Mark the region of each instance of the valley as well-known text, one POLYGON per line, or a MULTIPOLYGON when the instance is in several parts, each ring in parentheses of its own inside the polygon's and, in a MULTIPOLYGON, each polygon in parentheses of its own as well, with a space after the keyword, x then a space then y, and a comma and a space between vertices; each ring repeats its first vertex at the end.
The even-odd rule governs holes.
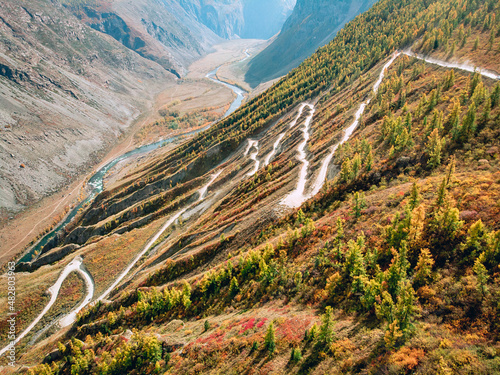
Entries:
MULTIPOLYGON (((39 255, 44 246, 50 246, 58 232, 71 222, 78 213, 87 205, 92 202, 96 195, 102 192, 104 187, 104 178, 110 178, 109 174, 118 163, 122 171, 127 164, 134 163, 137 155, 151 154, 155 149, 162 148, 171 143, 178 143, 182 139, 188 138, 208 128, 210 123, 202 128, 197 129, 141 146, 132 149, 100 167, 87 181, 87 196, 67 214, 64 220, 57 225, 55 229, 46 235, 26 254, 21 258, 20 262, 35 262, 43 265, 43 256, 39 255)), ((90 303, 94 296, 94 282, 91 275, 82 267, 83 259, 79 255, 65 267, 55 284, 48 289, 51 299, 42 311, 18 337, 16 343, 31 331, 52 307, 56 300, 62 284, 71 272, 77 271, 82 274, 86 282, 87 295, 84 301, 67 315, 61 318, 55 326, 65 327, 73 324, 79 311, 90 303)), ((189 209, 193 209, 195 207, 186 207, 176 213, 166 222, 138 255, 116 279, 112 284, 96 301, 102 301, 113 291, 141 258, 153 245, 164 232, 189 209)), ((236 63, 250 56, 247 48, 241 49, 248 45, 249 41, 240 41, 238 42, 229 42, 230 46, 220 46, 225 53, 216 52, 214 57, 209 55, 208 60, 212 63, 223 62, 223 65, 234 63, 234 56, 238 57, 236 63), (242 52, 244 57, 239 57, 242 52)), ((218 67, 204 76, 216 84, 228 88, 234 92, 235 96, 230 104, 223 107, 227 109, 223 116, 228 116, 240 106, 246 93, 237 87, 217 79, 216 76, 218 67)), ((209 187, 222 171, 215 173, 208 183, 199 190, 197 205, 202 202, 209 187)), ((217 96, 213 98, 210 92, 205 91, 202 98, 202 106, 212 101, 220 100, 217 96)), ((130 148, 136 146, 132 140, 136 139, 136 135, 132 134, 126 148, 130 148)), ((210 65, 206 68, 204 64, 197 64, 195 71, 206 69, 211 69, 210 65)), ((170 98, 170 102, 178 102, 181 109, 182 101, 178 98, 174 98, 173 93, 170 98)), ((0 356, 7 352, 8 346, 0 350, 0 356)), ((202 86, 204 81, 198 82, 192 79, 190 83, 194 82, 202 86)), ((22 265, 18 264, 18 269, 22 270, 22 265)), ((117 150, 121 150, 123 146, 119 146, 117 150)), ((255 45, 255 40, 249 42, 255 45)))
MULTIPOLYGON (((500 244, 500 126, 499 4, 495 1, 381 0, 343 27, 329 43, 265 91, 243 96, 245 70, 255 51, 267 46, 259 40, 235 40, 217 46, 215 52, 193 63, 184 79, 167 99, 155 105, 155 123, 129 135, 127 146, 134 148, 162 134, 160 123, 175 127, 169 137, 191 131, 170 144, 114 162, 100 176, 95 195, 45 248, 37 261, 18 265, 16 297, 19 363, 29 374, 172 374, 219 373, 229 374, 422 373, 495 373, 500 371, 498 345, 500 315, 498 311, 500 244), (196 110, 195 121, 181 114, 194 101, 221 100, 216 90, 229 91, 229 100, 217 108, 220 120, 212 123, 208 113, 196 110), (193 99, 188 92, 198 81, 205 91, 193 99)), ((0 344, 7 351, 7 322, 0 321, 0 344)), ((7 292, 0 289, 0 314, 7 315, 7 292)), ((0 360, 6 373, 14 373, 3 356, 0 360)))
MULTIPOLYGON (((55 227, 60 229, 69 222, 77 211, 85 204, 92 200, 93 196, 103 190, 102 179, 105 175, 110 184, 115 174, 120 173, 127 169, 127 163, 133 162, 134 158, 124 162, 123 160, 137 154, 147 154, 159 146, 166 147, 164 151, 169 149, 169 144, 180 138, 188 137, 203 129, 208 123, 198 127, 174 130, 168 128, 161 133, 157 131, 148 129, 148 125, 158 121, 158 113, 164 108, 174 111, 193 114, 205 108, 211 108, 217 118, 233 111, 242 103, 243 95, 239 94, 239 100, 234 100, 230 85, 226 88, 217 81, 208 84, 203 77, 213 70, 214 65, 229 64, 239 60, 250 45, 258 49, 259 41, 248 41, 244 40, 239 42, 229 42, 217 47, 224 53, 216 52, 206 57, 206 61, 193 65, 191 75, 185 81, 169 85, 158 97, 156 103, 150 111, 143 114, 130 133, 115 147, 104 158, 86 183, 90 187, 84 187, 85 183, 77 182, 55 196, 46 198, 5 225, 0 229, 1 247, 0 259, 2 265, 37 236, 44 227, 55 227), (54 206, 53 211, 43 219, 39 219, 40 213, 54 206), (120 170, 114 171, 113 166, 120 162, 120 170), (75 207, 72 215, 67 215, 71 207, 75 207), (62 225, 58 223, 62 217, 66 217, 62 225)), ((241 93, 240 88, 233 88, 241 93)), ((37 247, 34 251, 41 250, 37 247)))

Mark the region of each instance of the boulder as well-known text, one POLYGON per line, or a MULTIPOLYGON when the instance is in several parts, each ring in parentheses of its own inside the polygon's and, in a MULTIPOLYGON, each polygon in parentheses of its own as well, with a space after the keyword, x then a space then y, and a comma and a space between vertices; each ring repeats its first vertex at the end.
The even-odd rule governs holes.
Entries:
POLYGON ((461 221, 462 220, 473 220, 477 218, 477 211, 471 210, 464 210, 466 211, 461 211, 459 215, 461 221))
POLYGON ((396 166, 399 168, 403 168, 407 167, 410 163, 410 159, 411 160, 409 157, 401 156, 403 157, 399 157, 396 162, 396 166))

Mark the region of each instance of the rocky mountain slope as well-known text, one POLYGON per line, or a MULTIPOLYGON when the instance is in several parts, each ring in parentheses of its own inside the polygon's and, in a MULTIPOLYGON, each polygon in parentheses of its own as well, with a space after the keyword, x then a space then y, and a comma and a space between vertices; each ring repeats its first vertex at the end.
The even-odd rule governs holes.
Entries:
POLYGON ((234 2, 215 0, 207 1, 203 0, 191 1, 167 0, 157 1, 153 0, 125 1, 97 1, 83 0, 78 2, 68 1, 66 6, 83 21, 93 28, 110 35, 127 47, 137 52, 142 56, 157 62, 178 75, 183 75, 187 66, 207 52, 213 44, 223 39, 244 38, 258 38, 267 39, 277 33, 295 6, 294 0, 277 0, 269 1, 241 0, 234 2))
POLYGON ((277 39, 263 51, 250 61, 245 79, 254 86, 284 75, 297 66, 318 48, 328 43, 343 26, 357 15, 367 10, 374 4, 376 0, 298 0, 293 12, 283 26, 277 39))
POLYGON ((180 4, 186 11, 195 16, 198 21, 208 27, 218 35, 226 39, 231 39, 237 37, 252 39, 268 39, 277 33, 292 11, 296 0, 239 0, 230 2, 217 0, 199 0, 193 1, 181 0, 180 4))
MULTIPOLYGON (((157 93, 185 74, 189 65, 212 49, 212 45, 243 31, 244 24, 243 4, 233 5, 219 1, 208 4, 173 0, 95 1, 88 0, 52 2, 41 0, 26 3, 15 0, 5 1, 0 12, 0 43, 3 47, 0 57, 0 97, 1 151, 0 172, 0 212, 3 220, 44 196, 52 194, 91 166, 95 165, 99 159, 129 127, 141 113, 147 112, 157 93)), ((281 25, 286 13, 267 21, 281 25)), ((266 4, 249 4, 253 10, 266 4)))
POLYGON ((157 92, 165 85, 173 82, 175 77, 159 65, 143 58, 113 39, 84 25, 61 5, 44 1, 35 1, 22 5, 17 1, 5 1, 0 10, 0 43, 3 47, 0 53, 0 154, 0 205, 2 210, 17 211, 46 194, 55 191, 85 169, 95 164, 102 152, 115 142, 141 112, 147 109, 157 92))
POLYGON ((166 0, 161 2, 150 0, 130 1, 120 1, 104 2, 87 1, 80 3, 68 2, 66 7, 87 25, 94 29, 109 35, 124 45, 146 58, 156 62, 179 77, 184 74, 188 65, 205 54, 216 43, 222 40, 210 29, 200 22, 184 9, 178 1, 172 0, 166 0))
MULTIPOLYGON (((303 374, 346 373, 490 374, 500 372, 498 344, 500 322, 498 277, 500 257, 500 153, 500 74, 499 53, 500 7, 497 1, 431 0, 381 0, 365 13, 348 23, 330 42, 283 79, 224 120, 171 151, 160 151, 105 189, 46 250, 44 255, 52 255, 53 262, 16 275, 19 288, 16 295, 17 322, 20 330, 39 322, 17 346, 20 364, 37 365, 28 371, 33 374, 111 374, 280 373, 303 374), (95 303, 78 313, 73 327, 61 329, 92 290, 95 303), (61 284, 58 276, 77 266, 85 267, 85 279, 66 278, 61 284), (53 285, 58 287, 56 302, 43 292, 53 285), (86 287, 88 274, 93 279, 93 288, 86 287)), ((8 308, 6 291, 0 290, 4 311, 8 308)), ((8 322, 4 321, 1 332, 7 332, 8 322)))

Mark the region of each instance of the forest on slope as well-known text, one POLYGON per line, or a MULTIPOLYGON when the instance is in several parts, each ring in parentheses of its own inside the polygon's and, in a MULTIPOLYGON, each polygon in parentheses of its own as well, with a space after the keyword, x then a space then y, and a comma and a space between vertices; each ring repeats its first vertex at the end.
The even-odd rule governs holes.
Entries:
POLYGON ((335 34, 348 22, 361 13, 367 10, 374 4, 376 0, 355 0, 341 1, 319 0, 299 0, 290 16, 284 24, 277 38, 265 49, 249 61, 248 70, 244 78, 253 86, 257 86, 261 83, 275 79, 286 74, 315 52, 318 48, 322 47, 332 40, 335 34))
MULTIPOLYGON (((99 302, 81 313, 71 330, 49 337, 28 350, 24 358, 28 364, 52 350, 43 363, 30 370, 33 374, 256 373, 494 373, 499 371, 498 263, 500 259, 499 154, 500 86, 498 82, 500 37, 500 7, 496 1, 440 0, 382 0, 339 32, 335 39, 266 92, 199 136, 147 165, 141 165, 127 179, 102 193, 56 245, 80 242, 75 254, 84 254, 99 289, 105 289, 104 275, 113 273, 117 260, 100 269, 98 261, 117 253, 126 258, 164 223, 157 218, 172 215, 183 207, 198 207, 199 213, 175 225, 142 260, 130 279, 109 295, 113 302, 99 302), (304 134, 300 129, 311 118, 307 150, 311 179, 360 109, 364 109, 352 137, 337 147, 326 185, 298 209, 279 208, 281 199, 294 188, 301 165, 294 157, 304 134), (273 160, 248 178, 256 161, 262 161, 282 131, 286 134, 273 160), (494 73, 471 73, 458 66, 465 61, 494 73), (426 62, 412 53, 426 54, 456 69, 426 62), (211 174, 209 195, 195 194, 211 174)), ((47 271, 48 266, 34 272, 33 278, 47 271)))

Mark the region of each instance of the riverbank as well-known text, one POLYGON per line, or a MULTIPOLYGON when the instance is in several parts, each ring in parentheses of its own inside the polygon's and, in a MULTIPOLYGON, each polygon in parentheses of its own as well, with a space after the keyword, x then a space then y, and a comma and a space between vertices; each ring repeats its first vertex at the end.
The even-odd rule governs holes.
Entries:
MULTIPOLYGON (((184 110, 188 112, 194 108, 218 107, 225 109, 233 99, 233 93, 229 88, 210 82, 203 77, 216 67, 226 63, 233 62, 245 57, 245 50, 257 41, 238 40, 229 42, 217 47, 215 52, 194 63, 191 72, 196 72, 195 76, 190 74, 186 79, 171 85, 158 95, 154 103, 147 112, 142 114, 129 129, 128 133, 106 154, 99 165, 76 178, 68 187, 40 200, 24 211, 14 216, 12 220, 8 220, 0 230, 0 267, 4 266, 8 260, 14 258, 28 245, 36 240, 40 233, 49 228, 62 219, 71 207, 77 205, 82 195, 86 180, 98 170, 117 157, 144 144, 150 143, 152 136, 136 137, 144 127, 158 119, 160 109, 170 106, 175 102, 175 109, 180 111, 184 110), (212 85, 212 90, 206 91, 207 85, 212 85), (196 76, 201 74, 201 78, 196 76)), ((114 169, 113 173, 119 173, 119 169, 114 169)))

